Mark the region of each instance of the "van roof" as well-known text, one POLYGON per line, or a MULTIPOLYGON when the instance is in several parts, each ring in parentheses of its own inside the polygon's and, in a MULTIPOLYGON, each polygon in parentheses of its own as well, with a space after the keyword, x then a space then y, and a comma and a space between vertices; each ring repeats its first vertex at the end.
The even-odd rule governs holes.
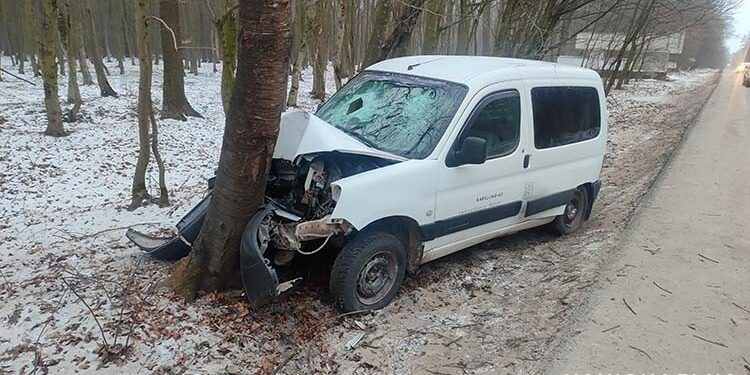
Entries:
POLYGON ((485 84, 521 78, 547 78, 551 77, 596 80, 600 80, 599 75, 592 70, 583 68, 547 62, 532 60, 479 56, 458 56, 424 55, 422 56, 409 56, 382 61, 367 68, 366 70, 372 70, 406 74, 455 82, 468 85, 485 83, 485 84))

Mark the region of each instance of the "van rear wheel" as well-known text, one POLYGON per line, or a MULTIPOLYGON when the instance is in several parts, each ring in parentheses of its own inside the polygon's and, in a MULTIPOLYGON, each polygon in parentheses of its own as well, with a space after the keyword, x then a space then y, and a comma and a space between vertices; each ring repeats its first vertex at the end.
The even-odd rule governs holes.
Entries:
POLYGON ((337 257, 332 268, 330 279, 330 289, 335 301, 336 307, 343 312, 381 309, 389 304, 397 294, 406 272, 406 251, 402 242, 390 233, 378 231, 367 231, 359 233, 356 237, 346 244, 337 257))
POLYGON ((585 220, 586 212, 588 205, 588 195, 586 191, 583 187, 579 187, 575 191, 570 201, 566 204, 564 213, 556 217, 552 224, 555 231, 562 235, 566 235, 574 232, 580 228, 585 220))

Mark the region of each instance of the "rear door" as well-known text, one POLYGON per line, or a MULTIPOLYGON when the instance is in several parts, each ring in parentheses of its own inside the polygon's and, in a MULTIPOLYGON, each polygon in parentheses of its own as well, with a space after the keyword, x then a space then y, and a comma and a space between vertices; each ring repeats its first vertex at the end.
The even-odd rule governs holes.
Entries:
POLYGON ((529 165, 525 190, 527 201, 524 216, 528 218, 542 218, 561 214, 578 186, 598 180, 606 144, 605 126, 602 117, 607 113, 601 113, 603 94, 600 88, 586 81, 566 80, 527 81, 532 113, 533 133, 529 149, 529 165))

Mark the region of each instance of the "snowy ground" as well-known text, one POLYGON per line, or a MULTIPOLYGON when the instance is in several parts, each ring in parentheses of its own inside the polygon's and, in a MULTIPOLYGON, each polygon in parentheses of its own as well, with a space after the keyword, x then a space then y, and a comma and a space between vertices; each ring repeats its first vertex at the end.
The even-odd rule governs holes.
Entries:
MULTIPOLYGON (((188 100, 206 119, 190 118, 187 122, 159 120, 160 138, 172 206, 164 209, 154 205, 127 212, 137 149, 136 103, 138 70, 128 64, 122 77, 112 64, 110 82, 121 98, 99 98, 97 86, 81 86, 83 103, 80 122, 64 124, 71 134, 63 138, 44 137, 45 118, 40 79, 24 76, 38 83, 34 87, 6 75, 0 85, 0 304, 0 373, 42 370, 52 373, 94 372, 157 373, 267 373, 280 366, 289 372, 411 372, 425 367, 424 353, 439 353, 425 336, 405 329, 419 319, 436 321, 440 314, 459 327, 461 314, 466 294, 482 293, 481 281, 505 259, 479 257, 476 250, 429 267, 417 277, 409 279, 400 299, 383 312, 359 319, 335 316, 322 283, 309 283, 289 299, 262 311, 250 311, 237 293, 205 295, 189 305, 176 298, 164 283, 170 265, 146 258, 122 236, 126 227, 167 231, 201 196, 217 163, 224 122, 219 90, 220 73, 213 73, 210 64, 204 64, 199 75, 185 77, 188 100), (355 331, 363 329, 369 333, 362 352, 348 353, 342 345, 355 331), (430 303, 440 303, 441 309, 431 307, 430 303)), ((659 125, 672 126, 665 113, 674 114, 678 99, 708 83, 716 73, 710 70, 672 75, 669 82, 641 81, 615 93, 609 101, 612 132, 602 206, 617 208, 616 214, 599 215, 589 231, 596 233, 617 230, 607 227, 610 220, 621 226, 687 124, 664 130, 659 125), (633 163, 632 156, 648 153, 643 163, 633 163)), ((553 242, 548 236, 535 234, 513 238, 507 247, 553 242)), ((307 71, 300 89, 300 106, 311 110, 317 103, 308 96, 312 80, 307 71)), ((535 267, 524 254, 504 252, 516 271, 535 267)), ((161 64, 154 69, 153 97, 157 110, 161 104, 161 64)), ((445 351, 465 344, 464 350, 486 350, 466 338, 459 343, 438 345, 445 351)), ((506 299, 515 281, 494 279, 488 288, 504 288, 506 299)), ((155 163, 150 164, 148 187, 156 193, 155 163)), ((485 300, 501 312, 510 309, 489 298, 485 300)), ((500 362, 476 370, 498 370, 500 362)), ((60 96, 65 99, 66 85, 61 81, 60 96)), ((330 78, 327 91, 335 89, 330 78)), ((1 66, 11 67, 7 58, 1 66)))

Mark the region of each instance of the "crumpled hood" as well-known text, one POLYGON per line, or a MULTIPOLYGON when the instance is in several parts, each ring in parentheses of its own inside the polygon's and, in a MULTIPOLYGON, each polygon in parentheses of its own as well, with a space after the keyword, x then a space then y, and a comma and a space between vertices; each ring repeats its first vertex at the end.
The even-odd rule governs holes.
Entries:
POLYGON ((345 153, 358 154, 377 157, 390 160, 404 161, 409 159, 369 147, 310 113, 301 111, 284 112, 281 117, 278 139, 274 151, 273 158, 295 161, 301 155, 335 151, 345 153))

